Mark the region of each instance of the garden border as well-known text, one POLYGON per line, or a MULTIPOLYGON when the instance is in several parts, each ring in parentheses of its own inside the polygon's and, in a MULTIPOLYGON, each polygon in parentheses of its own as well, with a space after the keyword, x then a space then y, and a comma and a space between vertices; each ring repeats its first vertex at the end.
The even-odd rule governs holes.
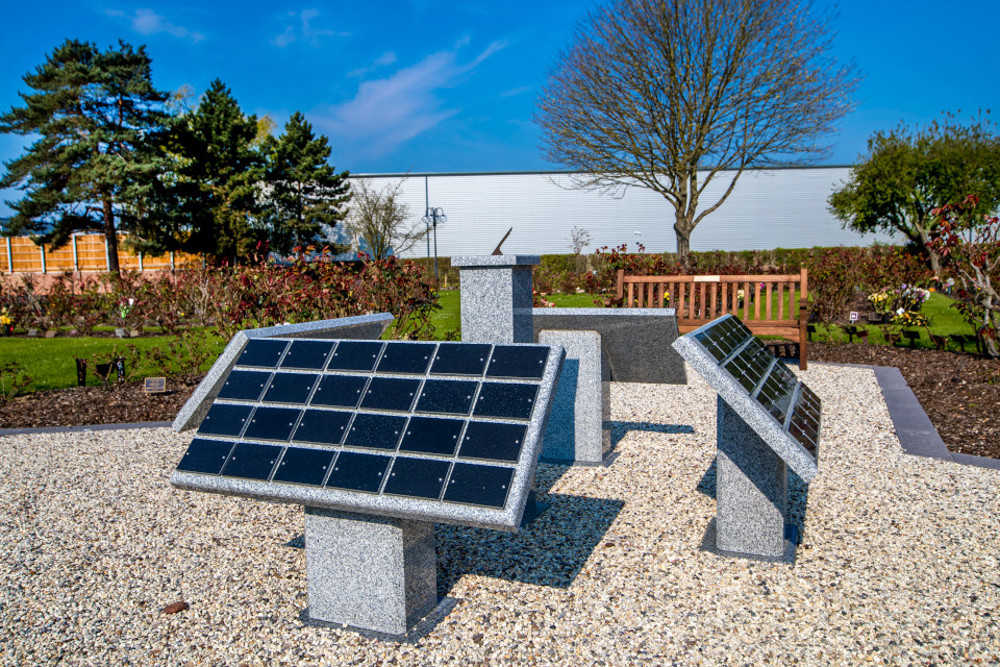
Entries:
MULTIPOLYGON (((813 362, 825 365, 869 369, 874 372, 899 440, 905 454, 952 462, 982 468, 1000 470, 1000 459, 958 453, 949 451, 899 370, 895 367, 827 362, 813 362)), ((173 422, 140 422, 134 423, 52 427, 0 429, 0 437, 8 435, 46 433, 62 433, 92 431, 171 427, 173 422)))

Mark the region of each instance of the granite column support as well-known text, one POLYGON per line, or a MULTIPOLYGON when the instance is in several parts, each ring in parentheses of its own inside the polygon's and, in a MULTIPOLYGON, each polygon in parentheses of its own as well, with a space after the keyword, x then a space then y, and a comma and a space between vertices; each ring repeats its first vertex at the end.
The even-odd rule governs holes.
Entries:
POLYGON ((311 620, 334 623, 396 636, 403 636, 421 619, 437 606, 436 561, 433 523, 340 512, 306 506, 305 511, 305 535, 309 607, 308 614, 311 620))
POLYGON ((717 516, 716 520, 717 548, 725 552, 777 559, 785 555, 785 526, 787 519, 787 463, 719 396, 718 408, 716 479, 717 516))
POLYGON ((600 465, 611 448, 610 432, 606 425, 610 417, 610 369, 601 335, 595 331, 543 330, 537 335, 540 343, 562 345, 566 351, 566 356, 553 400, 552 409, 545 433, 541 458, 546 461, 590 465, 600 465))

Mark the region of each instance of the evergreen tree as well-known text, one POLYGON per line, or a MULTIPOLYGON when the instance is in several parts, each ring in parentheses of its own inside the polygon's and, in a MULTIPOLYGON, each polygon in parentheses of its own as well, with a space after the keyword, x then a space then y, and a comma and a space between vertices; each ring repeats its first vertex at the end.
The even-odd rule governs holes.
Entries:
POLYGON ((283 135, 279 138, 268 137, 263 146, 267 161, 266 186, 266 218, 270 228, 272 246, 277 252, 288 253, 294 248, 317 243, 324 233, 323 226, 333 227, 346 216, 345 206, 350 199, 350 187, 347 170, 338 174, 328 162, 331 152, 326 136, 315 136, 311 125, 300 112, 295 112, 285 126, 283 135))
POLYGON ((151 81, 151 61, 143 46, 136 49, 121 40, 117 48, 100 51, 95 44, 69 39, 50 54, 44 63, 22 78, 33 92, 21 94, 25 106, 15 107, 0 117, 0 132, 40 137, 19 157, 5 163, 6 172, 0 180, 0 187, 16 187, 26 193, 22 200, 7 202, 16 212, 5 227, 4 234, 35 233, 56 248, 66 243, 75 230, 103 229, 109 249, 109 272, 119 272, 116 223, 124 208, 145 197, 149 183, 163 166, 151 145, 169 122, 163 106, 168 96, 154 88, 151 81))
POLYGON ((148 222, 136 231, 142 247, 159 250, 177 250, 211 255, 216 262, 243 259, 254 252, 258 243, 266 238, 259 215, 258 186, 263 176, 263 160, 253 145, 259 129, 256 115, 244 116, 230 90, 218 79, 213 81, 194 112, 179 117, 161 151, 172 161, 172 168, 151 185, 149 196, 142 204, 145 213, 139 217, 148 222))

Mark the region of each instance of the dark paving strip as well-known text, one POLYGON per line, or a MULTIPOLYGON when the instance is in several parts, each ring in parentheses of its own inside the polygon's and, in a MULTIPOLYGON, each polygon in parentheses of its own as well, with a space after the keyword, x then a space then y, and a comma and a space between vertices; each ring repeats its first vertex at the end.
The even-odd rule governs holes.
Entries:
POLYGON ((0 436, 8 435, 25 434, 64 433, 93 431, 116 430, 147 428, 159 428, 172 426, 172 422, 139 422, 137 423, 103 424, 93 425, 49 427, 0 429, 0 436))
POLYGON ((1000 460, 991 458, 950 452, 923 409, 915 395, 906 382, 898 368, 857 364, 841 364, 829 362, 814 362, 834 366, 868 368, 873 370, 885 400, 900 443, 906 454, 955 462, 966 465, 1000 470, 1000 460))

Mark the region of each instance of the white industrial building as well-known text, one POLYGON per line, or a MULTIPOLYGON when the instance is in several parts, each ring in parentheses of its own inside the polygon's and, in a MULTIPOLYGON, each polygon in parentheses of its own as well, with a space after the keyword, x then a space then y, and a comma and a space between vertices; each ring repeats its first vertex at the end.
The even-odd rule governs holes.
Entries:
MULTIPOLYGON (((673 207, 660 194, 635 186, 615 195, 571 188, 572 175, 564 172, 502 173, 356 174, 351 179, 367 178, 377 188, 401 182, 401 194, 414 222, 421 220, 428 206, 441 208, 448 219, 437 227, 437 253, 442 257, 490 253, 510 227, 514 230, 503 246, 504 254, 569 254, 571 229, 579 227, 588 231, 592 240, 586 251, 628 243, 631 251, 641 242, 648 252, 676 251, 673 207)), ((725 203, 696 226, 691 238, 691 250, 732 250, 867 245, 875 241, 892 242, 888 235, 863 235, 843 229, 841 222, 827 210, 827 197, 848 179, 850 167, 820 167, 746 171, 725 203)), ((714 203, 729 181, 724 175, 715 179, 700 199, 702 209, 714 203)), ((433 254, 433 236, 429 246, 423 242, 403 256, 433 254)))

